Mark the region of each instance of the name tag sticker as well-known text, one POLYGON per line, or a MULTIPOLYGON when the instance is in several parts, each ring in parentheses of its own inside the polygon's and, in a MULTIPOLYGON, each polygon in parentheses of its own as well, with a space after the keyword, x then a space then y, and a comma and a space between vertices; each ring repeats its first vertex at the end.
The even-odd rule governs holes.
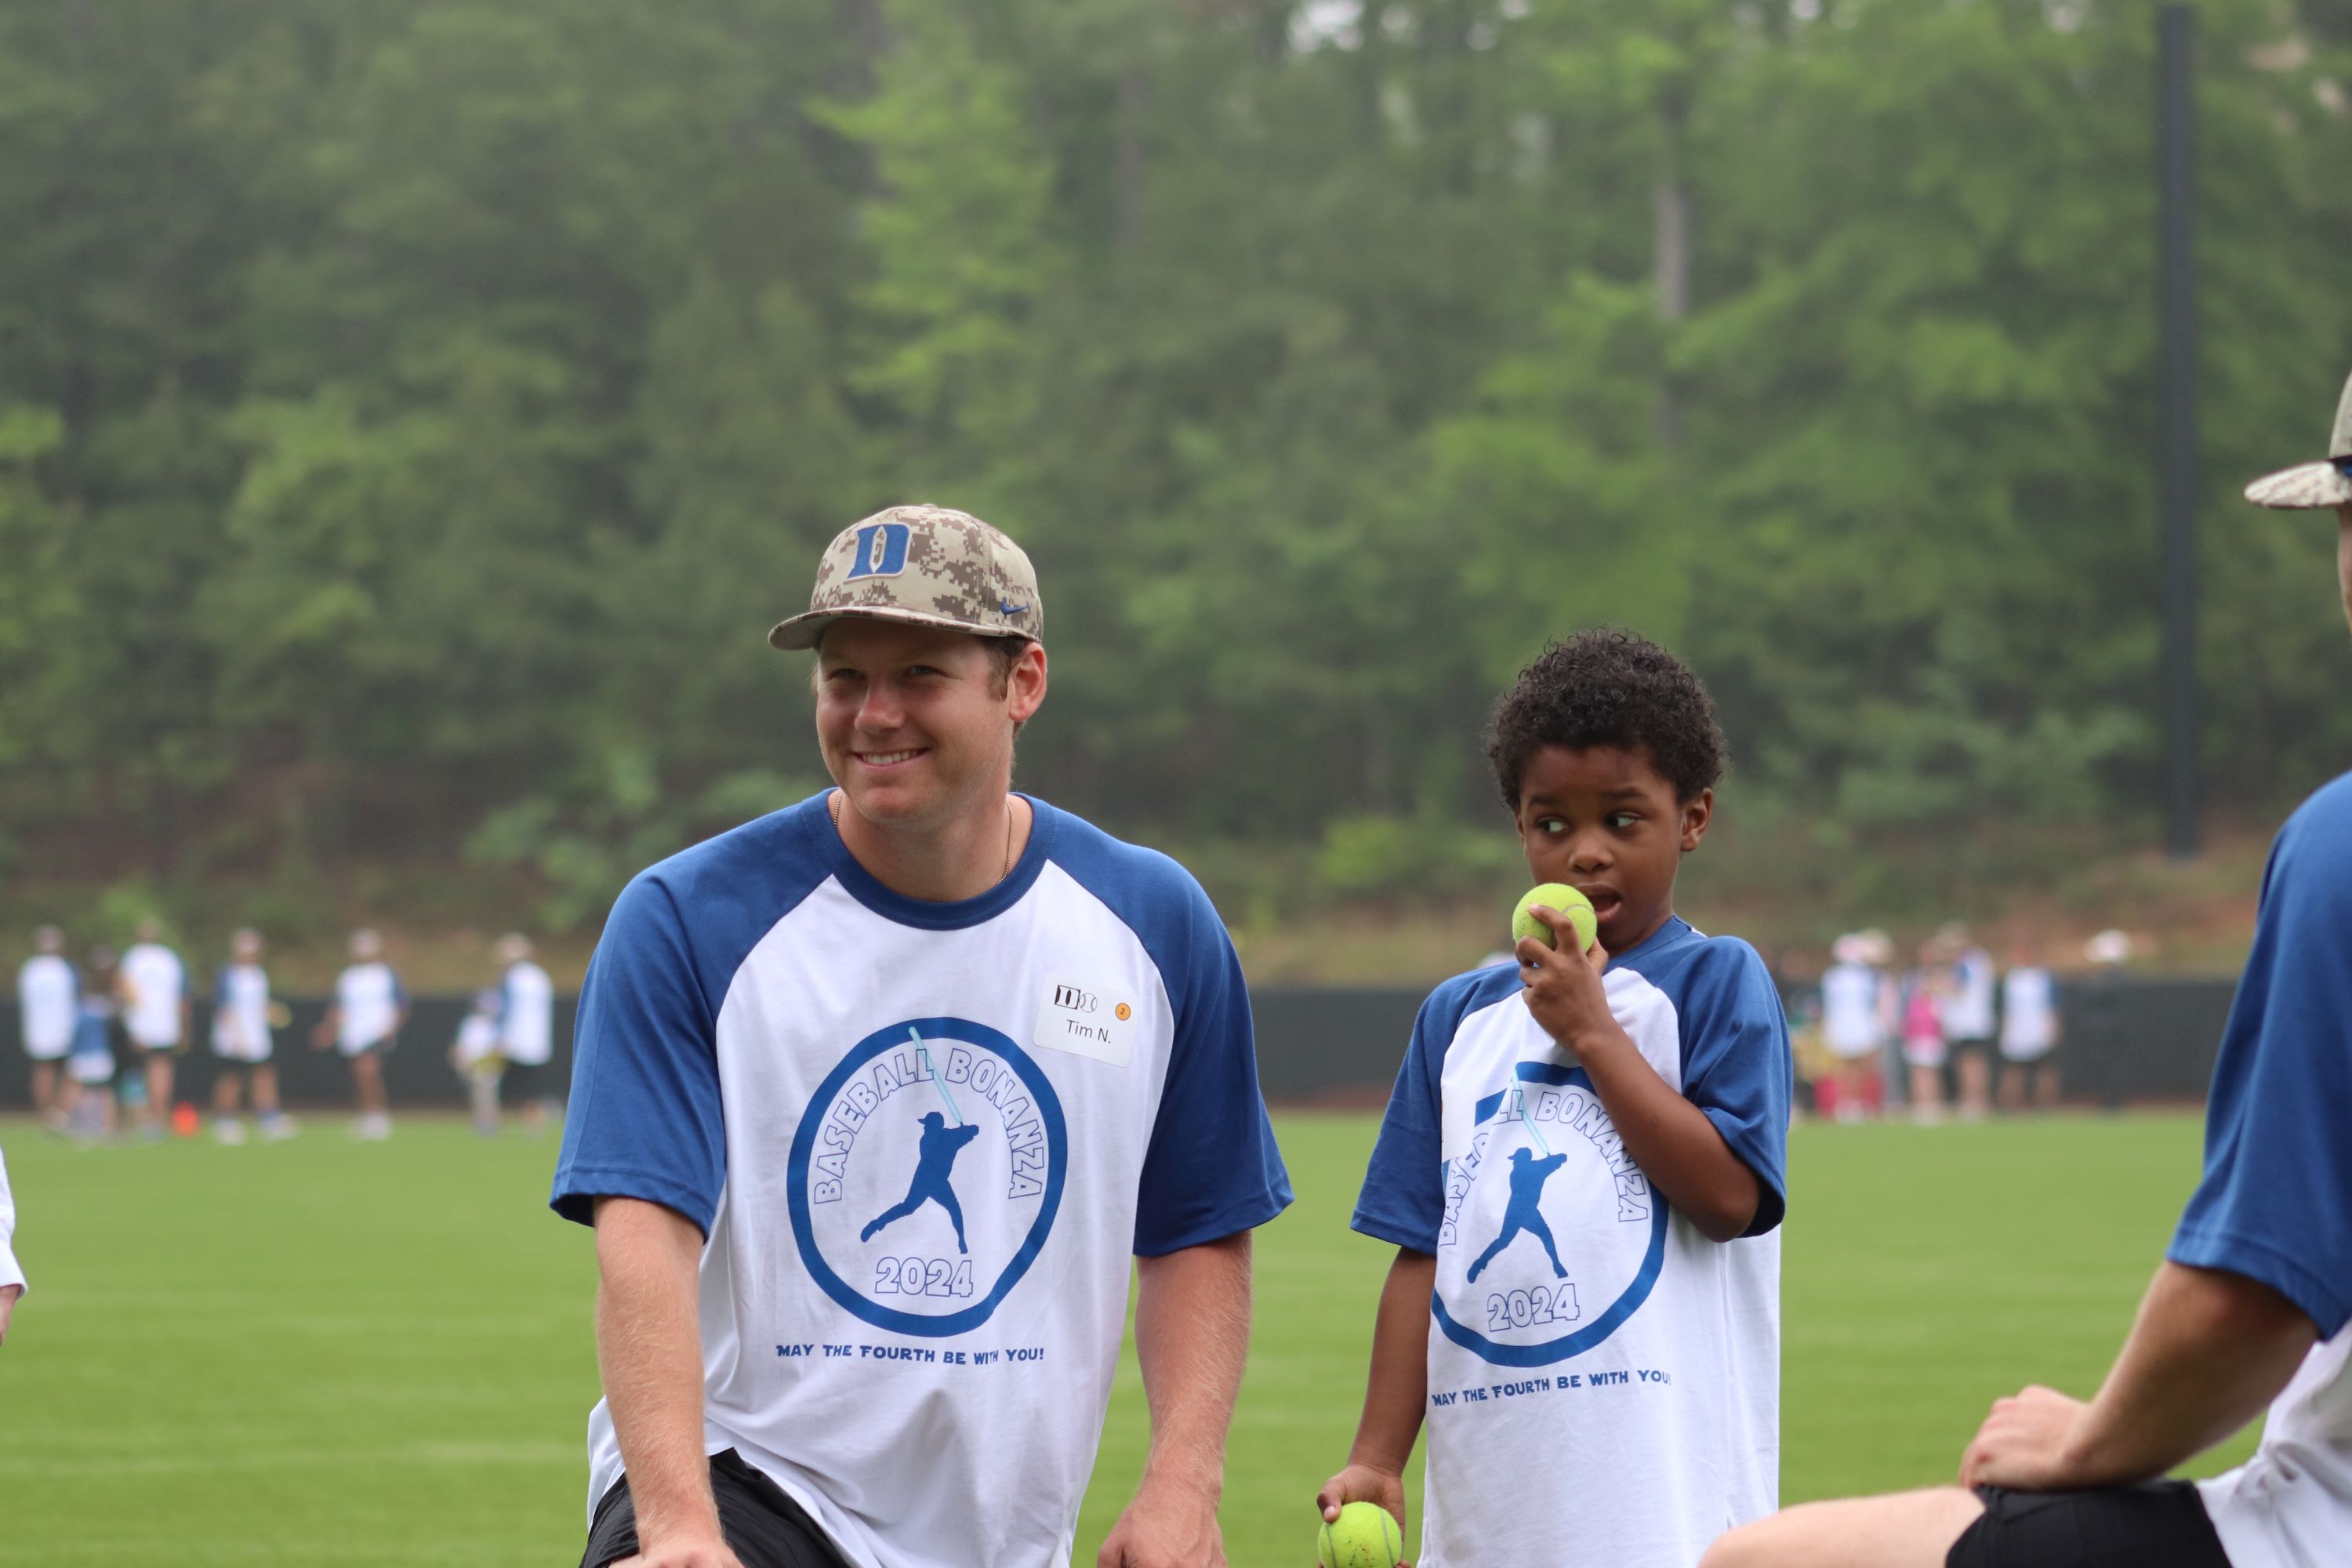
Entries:
POLYGON ((1049 980, 1033 1033, 1033 1043, 1039 1047, 1085 1057, 1123 1068, 1129 1064, 1139 1013, 1136 999, 1099 986, 1065 979, 1049 980))

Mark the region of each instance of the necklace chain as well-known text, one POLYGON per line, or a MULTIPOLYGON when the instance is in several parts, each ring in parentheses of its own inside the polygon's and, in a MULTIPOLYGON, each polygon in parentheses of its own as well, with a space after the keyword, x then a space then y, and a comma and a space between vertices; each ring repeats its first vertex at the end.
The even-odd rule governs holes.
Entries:
MULTIPOLYGON (((1006 826, 1003 861, 998 881, 1009 876, 1013 864, 1013 844, 1016 818, 1015 811, 1008 800, 1006 810, 1006 826)), ((828 796, 828 813, 837 835, 841 826, 844 793, 837 788, 828 796)))

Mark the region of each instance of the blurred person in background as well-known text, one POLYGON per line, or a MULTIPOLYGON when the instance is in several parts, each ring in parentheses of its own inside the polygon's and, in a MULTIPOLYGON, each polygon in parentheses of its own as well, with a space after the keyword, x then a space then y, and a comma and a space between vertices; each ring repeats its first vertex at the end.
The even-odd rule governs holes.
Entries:
POLYGON ((1914 1121, 1925 1124, 1941 1121, 1943 1110, 1943 1075, 1947 1056, 1941 1015, 1942 989, 1947 980, 1943 945, 1932 939, 1919 948, 1916 965, 1904 976, 1901 986, 1900 1043, 1907 1074, 1906 1095, 1914 1121))
POLYGON ((16 1213, 5 1167, 5 1156, 0 1156, 0 1342, 4 1343, 16 1304, 24 1293, 26 1284, 26 1277, 13 1251, 13 1237, 16 1222, 16 1213))
POLYGON ((451 1048, 450 1062, 467 1088, 471 1127, 479 1137, 496 1137, 500 1131, 499 1085, 507 1066, 500 1050, 502 994, 496 987, 477 992, 471 1008, 461 1022, 451 1048))
POLYGON ((372 929, 354 931, 348 943, 352 963, 337 978, 333 1002, 313 1034, 313 1048, 334 1047, 351 1064, 357 1108, 352 1135, 364 1142, 389 1139, 392 1130, 383 1077, 383 1055, 393 1048, 410 1011, 406 991, 395 973, 383 959, 382 938, 372 929))
POLYGON ((35 931, 35 953, 20 969, 17 984, 23 1048, 30 1059, 33 1105, 44 1126, 53 1132, 61 1131, 64 1124, 63 1089, 60 1067, 70 1050, 79 1007, 79 981, 69 962, 63 956, 64 937, 55 925, 43 925, 35 931))
POLYGON ((125 1036, 131 1047, 142 1093, 136 1097, 142 1137, 152 1141, 164 1137, 170 1111, 176 1055, 184 1048, 190 1027, 191 1008, 184 965, 176 952, 164 943, 162 922, 152 916, 139 921, 136 942, 122 954, 117 981, 125 1036))
POLYGON ((1831 1079, 1829 1113, 1841 1122, 1865 1119, 1877 1100, 1878 1061, 1885 1043, 1883 977, 1870 960, 1871 950, 1864 934, 1852 933, 1838 938, 1832 948, 1833 962, 1822 979, 1822 1041, 1839 1063, 1838 1070, 1831 1079))
POLYGON ((240 1113, 240 1096, 248 1097, 256 1112, 258 1130, 265 1142, 290 1137, 295 1130, 280 1110, 273 1054, 272 1028, 274 1009, 267 973, 262 965, 263 938, 249 927, 232 935, 230 962, 219 972, 215 987, 212 1045, 217 1062, 214 1090, 215 1136, 225 1144, 243 1143, 246 1134, 240 1113))
POLYGON ((1990 1111, 1992 1091, 1992 1059, 1997 1025, 1998 975, 1993 958, 1981 945, 1971 940, 1966 927, 1954 922, 1937 933, 1945 959, 1945 978, 1938 1011, 1948 1054, 1954 1068, 1958 1111, 1963 1121, 1981 1121, 1990 1111))
POLYGON ((117 1067, 111 1035, 119 1006, 116 990, 116 958, 111 949, 101 945, 92 949, 84 968, 73 1039, 68 1061, 62 1104, 68 1133, 89 1142, 112 1137, 115 1124, 115 1105, 112 1087, 117 1067))
POLYGON ((2057 982, 2050 970, 2042 965, 2036 944, 2022 939, 2012 944, 2010 967, 2000 979, 2000 1051, 2002 1062, 2000 1087, 2000 1102, 2006 1110, 2022 1110, 2029 1102, 2029 1079, 2032 1102, 2048 1108, 2056 1105, 2060 1082, 2053 1053, 2062 1034, 2057 982))
POLYGON ((543 1134, 557 1096, 551 1067, 553 990, 548 974, 534 960, 531 942, 520 933, 509 933, 499 942, 496 952, 500 963, 499 1054, 506 1064, 504 1093, 520 1106, 524 1128, 532 1136, 543 1134))

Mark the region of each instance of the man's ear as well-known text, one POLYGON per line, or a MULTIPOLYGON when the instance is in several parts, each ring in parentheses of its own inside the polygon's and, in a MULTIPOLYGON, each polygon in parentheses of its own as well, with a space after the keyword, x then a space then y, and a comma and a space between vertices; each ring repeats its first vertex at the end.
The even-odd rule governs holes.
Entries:
POLYGON ((1025 723, 1043 704, 1048 686, 1048 660, 1042 644, 1032 641, 1023 648, 1008 675, 1007 690, 1010 715, 1016 724, 1025 723))
POLYGON ((1687 853, 1697 849, 1711 823, 1713 797, 1711 787, 1703 790, 1692 800, 1682 803, 1680 845, 1681 852, 1687 853))

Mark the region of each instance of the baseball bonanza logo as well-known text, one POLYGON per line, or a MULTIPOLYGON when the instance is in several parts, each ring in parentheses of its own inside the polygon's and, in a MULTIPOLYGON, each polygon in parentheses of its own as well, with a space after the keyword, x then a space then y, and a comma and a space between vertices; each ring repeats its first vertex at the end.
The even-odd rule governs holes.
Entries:
POLYGON ((848 1051, 812 1098, 793 1140, 788 1169, 790 1215, 803 1263, 830 1297, 867 1323, 903 1333, 946 1337, 983 1324, 1034 1262, 1051 1230, 1068 1164, 1066 1129, 1058 1097, 1038 1065, 1007 1036, 965 1019, 936 1017, 906 1020, 877 1031, 848 1051))
POLYGON ((1520 1061, 1509 1087, 1478 1100, 1469 1145, 1447 1164, 1433 1314, 1447 1338, 1497 1365, 1553 1365, 1601 1343, 1645 1301, 1662 1267, 1669 1211, 1633 1163, 1582 1068, 1520 1061))

